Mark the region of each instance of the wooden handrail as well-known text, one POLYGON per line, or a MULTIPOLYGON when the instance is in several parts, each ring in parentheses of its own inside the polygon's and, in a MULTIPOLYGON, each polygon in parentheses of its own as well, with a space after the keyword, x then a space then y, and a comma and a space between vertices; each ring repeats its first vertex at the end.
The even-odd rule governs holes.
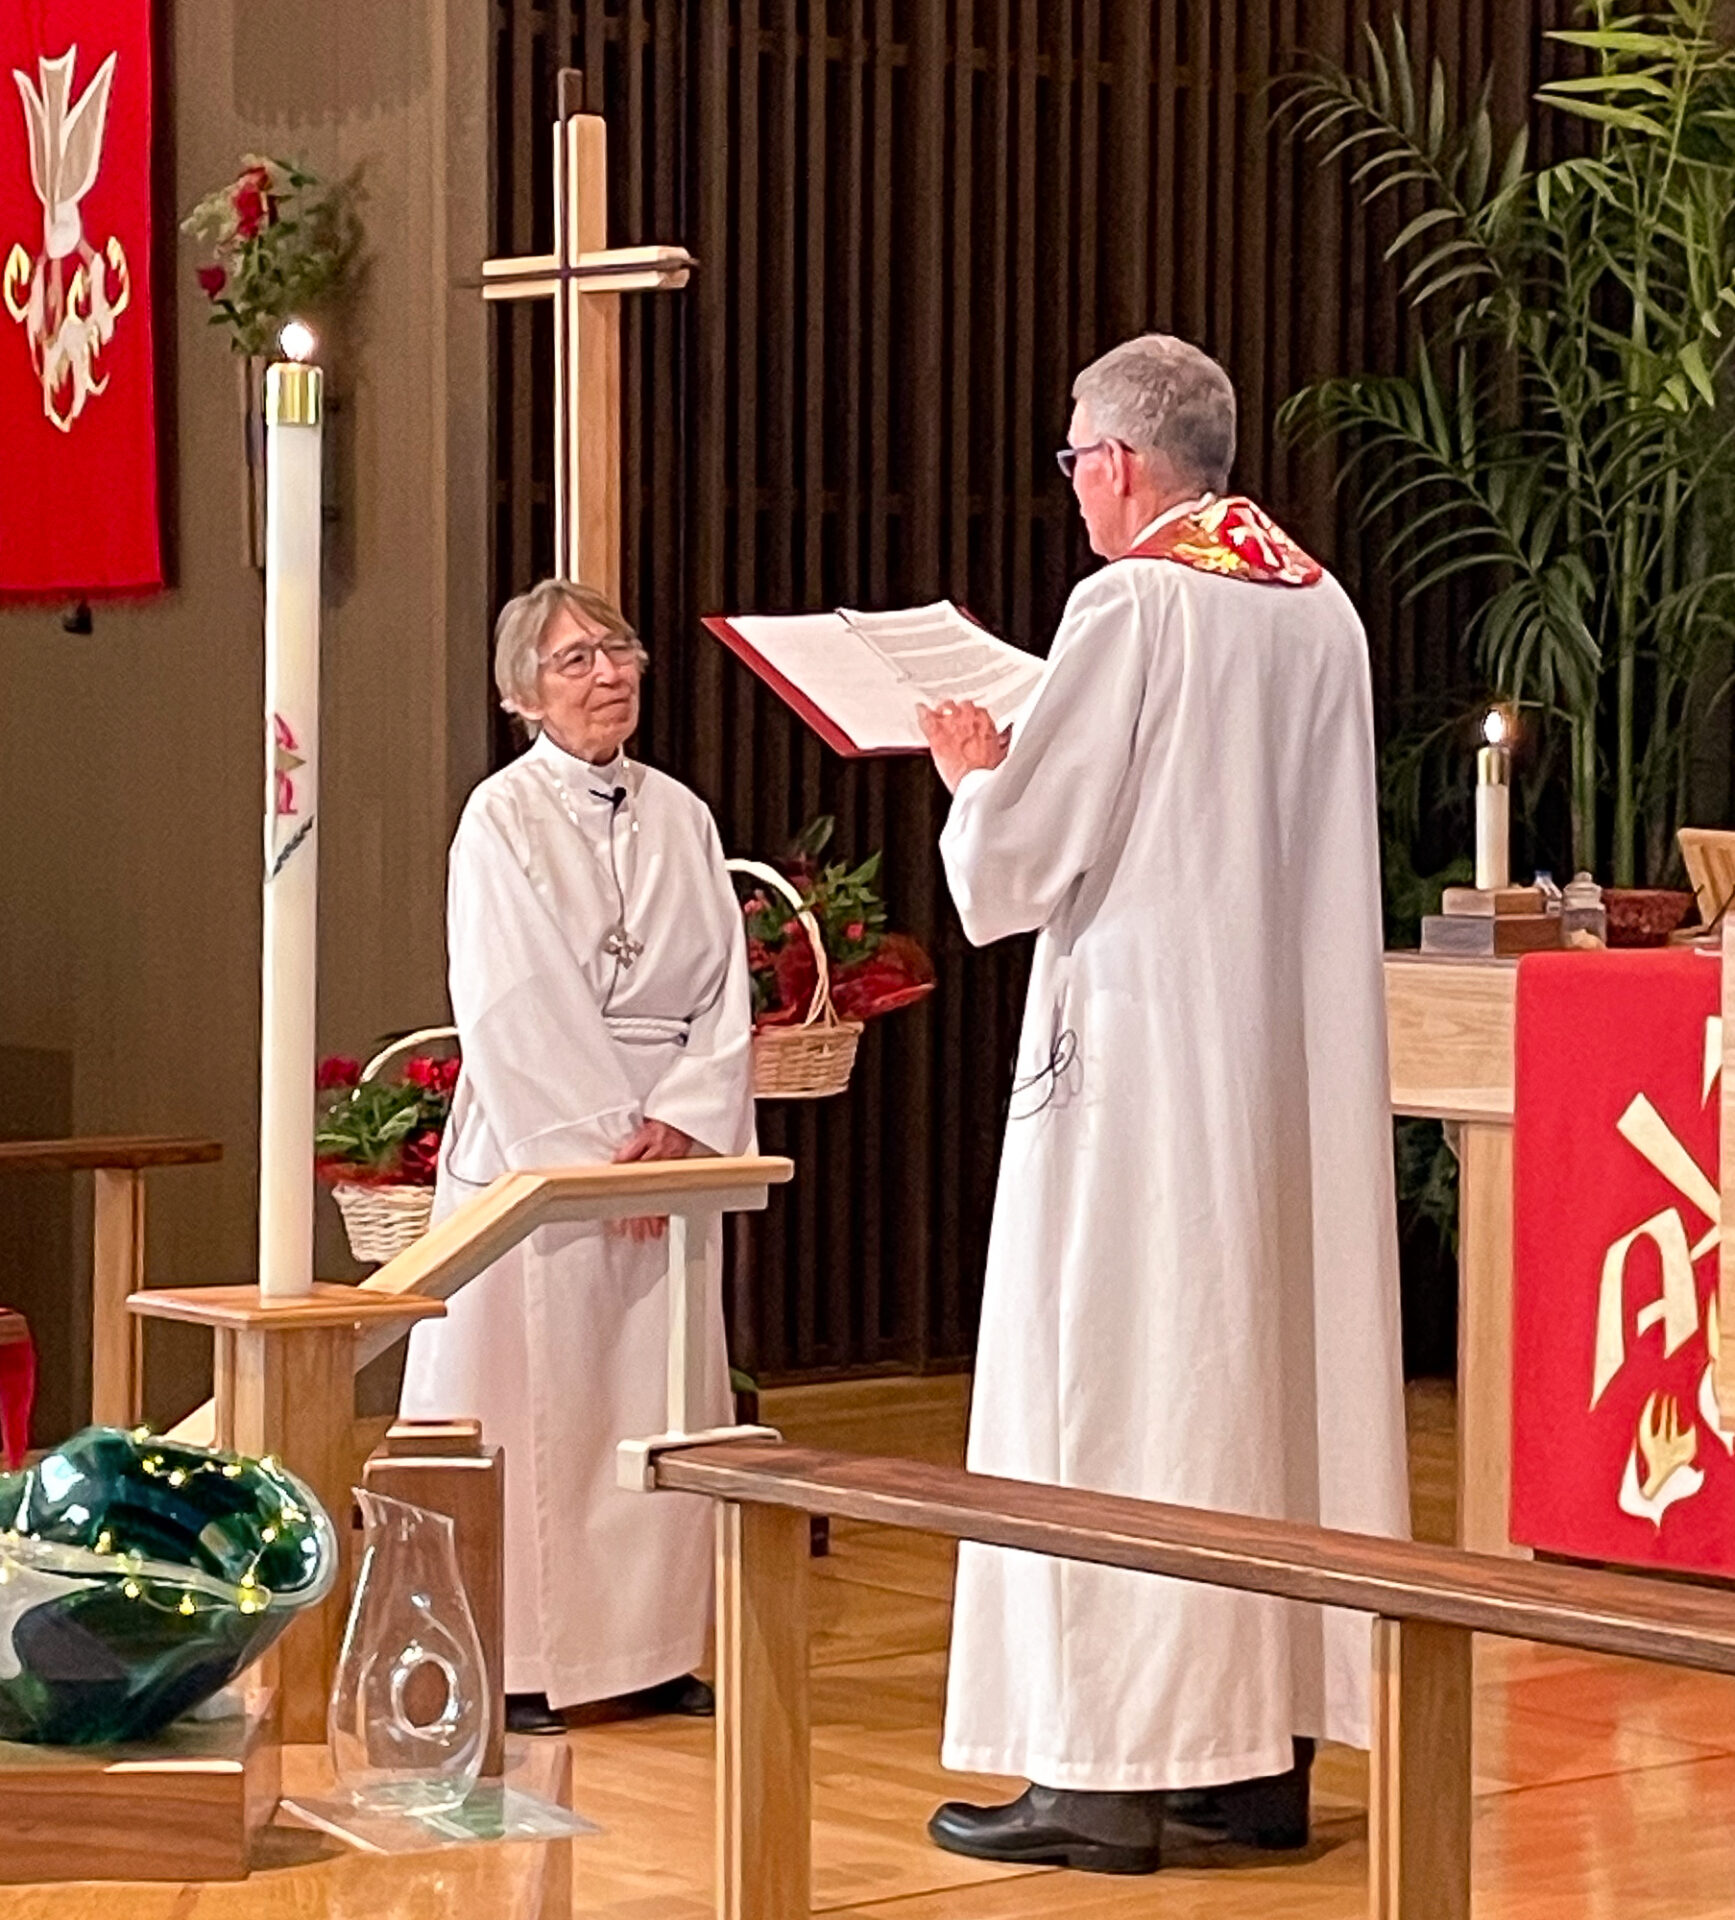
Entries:
POLYGON ((793 1176, 793 1163, 785 1158, 753 1156, 610 1164, 505 1174, 361 1283, 367 1290, 448 1297, 539 1226, 559 1222, 627 1217, 636 1212, 669 1212, 680 1200, 731 1211, 730 1198, 746 1190, 787 1183, 793 1176))
POLYGON ((655 1487, 711 1497, 718 1513, 718 1920, 808 1920, 810 1909, 811 1787, 808 1516, 817 1513, 1371 1614, 1369 1920, 1470 1920, 1473 1706, 1472 1634, 1477 1631, 1724 1673, 1735 1672, 1735 1594, 1586 1569, 1543 1566, 1482 1554, 981 1475, 946 1467, 739 1440, 663 1451, 654 1456, 655 1487))
POLYGON ((920 1462, 871 1458, 744 1441, 665 1453, 656 1460, 657 1486, 729 1502, 823 1514, 1413 1621, 1726 1673, 1735 1672, 1735 1593, 1579 1568, 1541 1565, 1440 1547, 988 1476, 920 1462))
POLYGON ((92 1137, 23 1141, 0 1141, 0 1172, 139 1171, 171 1166, 213 1163, 222 1159, 223 1147, 219 1141, 200 1138, 141 1136, 92 1137))
MULTIPOLYGON (((505 1174, 365 1280, 360 1287, 369 1292, 447 1299, 540 1226, 648 1214, 750 1210, 764 1207, 766 1189, 793 1179, 793 1162, 778 1156, 743 1156, 591 1166, 505 1174)), ((212 1444, 216 1430, 214 1401, 207 1401, 171 1428, 171 1436, 195 1444, 212 1444)), ((404 1325, 362 1329, 354 1345, 357 1370, 402 1338, 404 1325)))

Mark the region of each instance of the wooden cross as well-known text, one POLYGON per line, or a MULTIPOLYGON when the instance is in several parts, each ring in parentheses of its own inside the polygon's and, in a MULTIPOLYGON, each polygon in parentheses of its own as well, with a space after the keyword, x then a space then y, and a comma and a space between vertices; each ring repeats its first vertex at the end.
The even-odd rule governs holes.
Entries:
POLYGON ((620 298, 625 292, 681 288, 695 262, 683 247, 651 246, 610 249, 607 244, 606 124, 601 116, 582 112, 582 74, 563 68, 558 79, 558 119, 554 132, 554 252, 536 256, 490 259, 483 265, 483 295, 488 302, 551 298, 555 317, 554 502, 556 573, 597 587, 619 603, 621 559, 620 298))

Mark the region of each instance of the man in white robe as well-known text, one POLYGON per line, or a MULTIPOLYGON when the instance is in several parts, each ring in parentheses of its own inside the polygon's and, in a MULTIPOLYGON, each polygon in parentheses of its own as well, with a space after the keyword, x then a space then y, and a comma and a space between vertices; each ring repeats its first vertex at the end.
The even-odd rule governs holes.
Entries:
MULTIPOLYGON (((531 749, 472 793, 451 850, 448 909, 450 991, 464 1059, 438 1173, 437 1218, 511 1170, 751 1150, 750 991, 743 926, 710 812, 684 785, 625 758, 621 748, 636 724, 643 650, 615 608, 588 589, 551 581, 510 603, 497 626, 496 670, 504 703, 537 730, 531 749)), ((410 1417, 479 1417, 487 1439, 504 1446, 506 1487, 505 1680, 514 1727, 554 1732, 566 1707, 626 1695, 642 1710, 707 1710, 710 1691, 687 1679, 704 1652, 712 1596, 709 1503, 685 1496, 642 1497, 615 1484, 616 1444, 666 1425, 666 1250, 660 1221, 540 1229, 452 1299, 447 1317, 412 1334, 401 1406, 410 1417)), ((719 1292, 711 1299, 703 1422, 726 1422, 730 1401, 719 1292)))
MULTIPOLYGON (((956 794, 941 844, 953 897, 973 943, 1039 931, 991 1236, 967 1462, 984 1473, 1397 1537, 1408 1526, 1371 705, 1365 635, 1344 592, 1249 502, 1221 500, 1234 449, 1234 393, 1220 367, 1184 342, 1150 335, 1117 348, 1078 377, 1066 469, 1103 566, 1072 593, 1039 693, 1007 743, 980 709, 944 707, 923 717, 939 770, 956 794)), ((1135 1573, 966 1545, 959 1556, 944 1763, 1033 1783, 1008 1807, 942 1806, 929 1827, 939 1845, 983 1858, 1135 1873, 1158 1867, 1165 1813, 1258 1845, 1304 1844, 1313 1739, 1367 1745, 1369 1620, 1135 1573)))

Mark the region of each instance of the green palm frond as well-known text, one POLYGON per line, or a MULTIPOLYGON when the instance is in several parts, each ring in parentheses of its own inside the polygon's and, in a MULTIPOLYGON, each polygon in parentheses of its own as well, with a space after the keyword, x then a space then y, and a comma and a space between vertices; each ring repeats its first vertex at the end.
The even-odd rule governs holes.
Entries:
POLYGON ((1285 105, 1299 137, 1346 166, 1364 205, 1395 207, 1399 222, 1385 253, 1419 329, 1407 374, 1335 377, 1293 395, 1280 420, 1295 439, 1336 444, 1339 476, 1365 526, 1385 528, 1384 564, 1412 600, 1452 583, 1476 601, 1464 637, 1472 660, 1501 698, 1536 702, 1538 724, 1566 733, 1576 861, 1593 866, 1601 828, 1603 775, 1611 774, 1612 877, 1630 883, 1641 847, 1665 850, 1696 739, 1723 687, 1706 663, 1735 631, 1735 53, 1714 32, 1714 0, 1668 0, 1664 10, 1628 16, 1608 0, 1588 0, 1584 25, 1551 36, 1579 56, 1581 69, 1541 88, 1538 105, 1580 128, 1581 149, 1535 169, 1522 131, 1503 140, 1492 123, 1492 79, 1455 118, 1444 68, 1416 61, 1400 21, 1366 34, 1361 75, 1324 65, 1298 78, 1285 105))

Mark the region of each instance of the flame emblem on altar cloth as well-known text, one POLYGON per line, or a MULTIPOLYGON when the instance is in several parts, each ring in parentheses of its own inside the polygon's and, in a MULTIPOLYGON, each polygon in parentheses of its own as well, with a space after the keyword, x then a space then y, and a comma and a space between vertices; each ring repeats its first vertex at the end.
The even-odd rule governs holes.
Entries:
MULTIPOLYGON (((1629 1257, 1639 1243, 1649 1243, 1658 1259, 1658 1294, 1632 1315, 1631 1331, 1636 1337, 1661 1326, 1664 1357, 1673 1355, 1701 1334, 1700 1292, 1693 1268, 1718 1246, 1719 1193, 1714 1179, 1698 1164, 1646 1095, 1636 1095, 1616 1125, 1621 1137, 1709 1224, 1691 1243, 1680 1205, 1669 1207, 1611 1242, 1604 1255, 1599 1291, 1590 1404, 1593 1411, 1614 1379, 1628 1365, 1628 1324, 1625 1286, 1629 1257)), ((1714 1392, 1714 1371, 1720 1340, 1715 1293, 1707 1299, 1702 1322, 1706 1359, 1694 1405, 1685 1411, 1675 1393, 1652 1391, 1643 1402, 1616 1498, 1621 1511, 1658 1527, 1670 1506, 1700 1494, 1707 1476, 1697 1464, 1701 1423, 1726 1452, 1735 1453, 1735 1437, 1720 1428, 1714 1392)), ((1701 1100, 1708 1103, 1721 1075, 1722 1021, 1714 1016, 1705 1022, 1701 1100)))
POLYGON ((81 205, 99 176, 108 107, 118 56, 111 52, 80 97, 72 99, 78 50, 75 44, 57 59, 39 58, 37 82, 13 68, 25 116, 32 183, 43 210, 42 250, 33 256, 22 243, 13 245, 0 272, 0 296, 10 317, 24 327, 48 421, 68 433, 90 400, 107 389, 100 361, 130 300, 131 280, 124 249, 112 235, 99 255, 84 234, 81 205))

